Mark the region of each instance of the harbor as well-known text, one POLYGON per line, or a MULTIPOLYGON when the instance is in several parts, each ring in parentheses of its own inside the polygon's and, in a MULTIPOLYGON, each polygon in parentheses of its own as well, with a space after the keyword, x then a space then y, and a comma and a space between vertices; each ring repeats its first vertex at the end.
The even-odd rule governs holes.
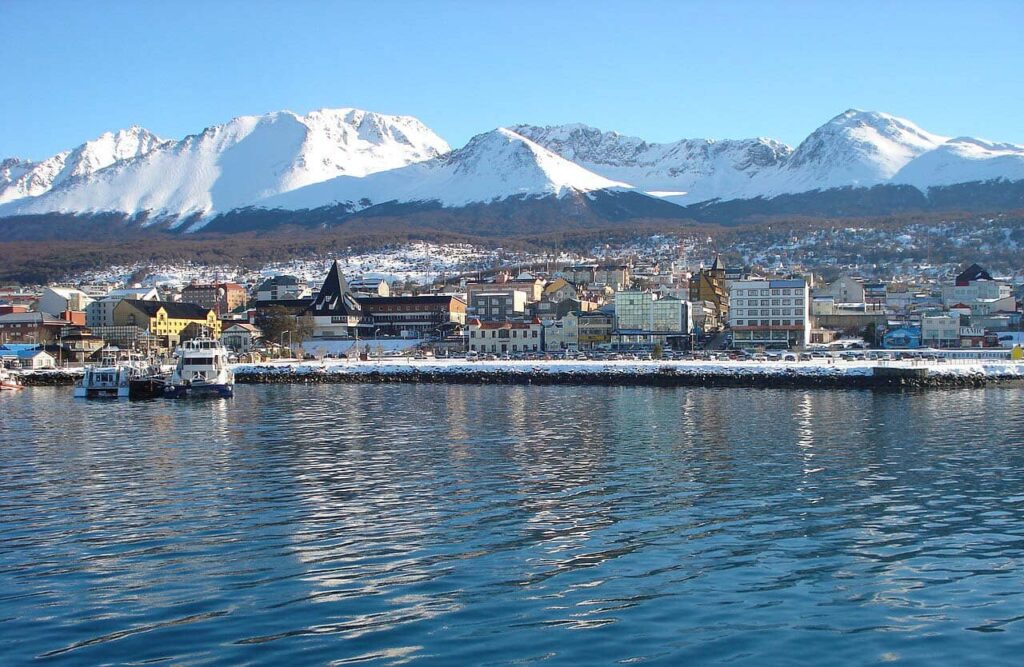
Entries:
MULTIPOLYGON (((491 360, 385 358, 369 361, 334 359, 317 361, 286 360, 253 364, 228 364, 237 384, 443 383, 465 384, 753 387, 792 387, 836 389, 978 387, 996 384, 1011 384, 1024 382, 1024 362, 1009 359, 871 360, 814 359, 805 361, 644 360, 491 360)), ((17 376, 24 386, 57 386, 74 384, 83 374, 82 368, 22 372, 17 376)))

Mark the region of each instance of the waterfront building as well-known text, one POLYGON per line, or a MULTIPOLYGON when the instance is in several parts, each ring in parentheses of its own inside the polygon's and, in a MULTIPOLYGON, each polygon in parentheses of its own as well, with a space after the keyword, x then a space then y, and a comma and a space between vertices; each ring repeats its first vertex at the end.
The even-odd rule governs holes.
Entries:
POLYGON ((417 295, 419 296, 357 297, 373 334, 408 337, 442 336, 465 325, 467 308, 466 303, 462 298, 454 295, 417 295))
POLYGON ((756 347, 760 346, 776 348, 803 347, 810 343, 811 321, 809 310, 809 285, 803 278, 778 280, 763 279, 736 281, 732 286, 729 323, 732 330, 734 347, 756 347))
POLYGON ((527 322, 484 322, 473 317, 468 324, 469 333, 468 350, 479 353, 492 353, 497 354, 527 352, 539 352, 543 350, 543 324, 536 318, 527 322))
POLYGON ((921 347, 921 330, 917 327, 899 327, 886 332, 883 338, 882 347, 888 349, 909 349, 921 347))
POLYGON ((658 345, 676 347, 685 347, 692 328, 692 314, 688 303, 677 298, 669 296, 660 299, 651 291, 626 290, 615 293, 615 328, 612 334, 613 343, 620 345, 631 345, 638 344, 648 346, 658 345))
POLYGON ((543 342, 544 350, 550 352, 579 349, 579 318, 572 313, 562 318, 544 321, 543 342))
POLYGON ((597 311, 572 313, 578 323, 578 341, 580 348, 590 349, 602 345, 606 345, 611 343, 614 326, 614 314, 602 310, 597 311))
POLYGON ((221 322, 213 310, 190 303, 123 299, 114 307, 114 326, 136 326, 165 340, 168 346, 173 346, 191 334, 186 330, 192 325, 191 331, 205 330, 214 337, 219 337, 221 332, 221 322))
POLYGON ((61 330, 59 341, 61 348, 61 359, 73 362, 84 362, 91 358, 94 354, 104 347, 107 342, 87 328, 75 326, 68 326, 61 330))
POLYGON ((54 317, 44 312, 33 311, 29 312, 13 312, 0 316, 0 344, 9 343, 31 343, 38 344, 51 343, 57 340, 62 329, 67 325, 68 321, 54 317))
POLYGON ((716 257, 710 269, 702 269, 695 275, 691 277, 689 287, 689 302, 694 303, 702 303, 701 312, 701 328, 705 331, 716 331, 721 329, 727 321, 729 313, 729 294, 726 284, 726 271, 724 263, 720 256, 716 257))
POLYGON ((129 299, 155 301, 161 300, 158 291, 154 288, 143 288, 125 288, 112 290, 102 297, 88 304, 85 309, 85 326, 92 327, 114 326, 113 312, 116 305, 123 299, 129 299))
POLYGON ((922 345, 926 347, 959 347, 960 341, 961 315, 956 313, 944 313, 944 314, 922 315, 921 320, 921 337, 922 345))
POLYGON ((262 338, 262 332, 257 326, 244 322, 232 323, 224 329, 221 335, 221 343, 227 349, 239 354, 249 353, 254 348, 254 343, 262 338))
POLYGON ((356 296, 350 290, 340 270, 338 262, 334 261, 319 292, 311 304, 305 310, 303 314, 312 318, 312 336, 319 338, 338 337, 342 338, 358 336, 364 317, 363 308, 356 296))
POLYGON ((28 348, 15 348, 0 346, 0 367, 19 368, 29 370, 51 369, 56 367, 56 359, 40 347, 33 346, 28 348))

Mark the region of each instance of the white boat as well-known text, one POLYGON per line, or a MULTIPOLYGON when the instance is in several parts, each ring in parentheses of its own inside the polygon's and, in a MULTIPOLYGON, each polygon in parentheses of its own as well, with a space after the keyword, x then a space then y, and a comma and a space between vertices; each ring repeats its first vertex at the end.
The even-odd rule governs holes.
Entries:
POLYGON ((171 398, 206 397, 229 397, 233 396, 234 375, 227 365, 228 352, 218 340, 205 337, 199 337, 182 343, 175 352, 177 360, 174 370, 165 386, 165 396, 171 398))
POLYGON ((74 398, 129 398, 131 380, 141 377, 143 373, 140 366, 129 363, 110 366, 94 367, 86 368, 82 379, 76 382, 74 389, 74 398))
POLYGON ((18 378, 0 365, 0 391, 15 391, 23 388, 18 378))

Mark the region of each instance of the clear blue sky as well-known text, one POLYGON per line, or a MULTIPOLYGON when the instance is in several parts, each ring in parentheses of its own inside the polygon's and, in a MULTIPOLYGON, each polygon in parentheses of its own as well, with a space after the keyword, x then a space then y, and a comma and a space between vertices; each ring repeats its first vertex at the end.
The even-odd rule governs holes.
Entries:
POLYGON ((834 115, 850 107, 886 111, 910 118, 932 132, 1024 143, 1024 0, 977 2, 859 2, 855 0, 758 2, 491 0, 486 2, 286 1, 139 2, 0 0, 0 38, 6 58, 0 74, 0 154, 40 158, 109 130, 137 123, 172 139, 243 114, 349 106, 418 117, 457 147, 477 133, 508 124, 582 122, 660 142, 688 137, 734 138, 769 135, 793 144, 834 115))

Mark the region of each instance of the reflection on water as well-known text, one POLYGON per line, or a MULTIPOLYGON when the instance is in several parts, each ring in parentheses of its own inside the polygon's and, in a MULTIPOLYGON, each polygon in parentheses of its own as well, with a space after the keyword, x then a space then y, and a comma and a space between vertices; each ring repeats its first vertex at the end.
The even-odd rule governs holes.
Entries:
POLYGON ((8 665, 42 658, 72 662, 279 663, 414 662, 468 664, 542 660, 574 664, 624 661, 855 662, 1012 662, 1022 646, 1024 519, 1022 390, 998 389, 913 394, 779 390, 355 385, 243 387, 233 401, 128 403, 71 401, 64 389, 33 389, 0 399, 0 662, 8 665))

